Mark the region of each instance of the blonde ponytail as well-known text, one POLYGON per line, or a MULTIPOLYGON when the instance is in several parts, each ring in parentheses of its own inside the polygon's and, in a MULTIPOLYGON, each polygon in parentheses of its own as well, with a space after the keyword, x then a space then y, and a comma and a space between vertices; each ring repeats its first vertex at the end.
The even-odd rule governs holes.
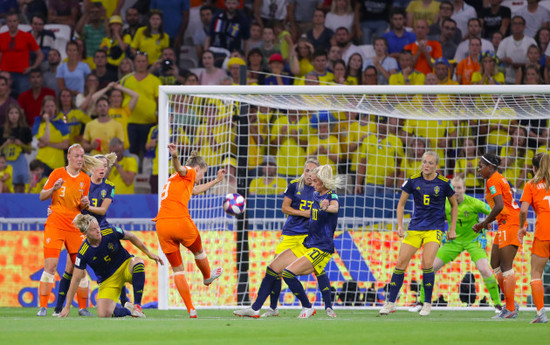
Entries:
POLYGON ((345 184, 345 177, 341 175, 333 175, 333 171, 331 165, 324 165, 320 166, 313 170, 313 173, 322 181, 324 186, 329 190, 334 190, 342 188, 345 184))

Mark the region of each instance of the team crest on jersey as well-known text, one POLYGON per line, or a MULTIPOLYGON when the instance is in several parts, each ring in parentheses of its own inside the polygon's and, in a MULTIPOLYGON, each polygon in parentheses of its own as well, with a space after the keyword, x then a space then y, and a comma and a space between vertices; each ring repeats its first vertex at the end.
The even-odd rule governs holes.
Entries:
POLYGON ((434 188, 434 192, 436 196, 437 196, 440 191, 440 190, 439 186, 435 186, 434 188))
POLYGON ((111 251, 114 251, 114 247, 113 243, 109 243, 108 245, 108 249, 111 251))
POLYGON ((102 198, 105 198, 107 191, 105 189, 101 190, 101 194, 100 192, 102 198))
POLYGON ((80 182, 80 188, 83 188, 84 187, 84 183, 82 182, 80 182))
POLYGON ((416 190, 420 191, 421 189, 419 185, 416 189, 416 190))

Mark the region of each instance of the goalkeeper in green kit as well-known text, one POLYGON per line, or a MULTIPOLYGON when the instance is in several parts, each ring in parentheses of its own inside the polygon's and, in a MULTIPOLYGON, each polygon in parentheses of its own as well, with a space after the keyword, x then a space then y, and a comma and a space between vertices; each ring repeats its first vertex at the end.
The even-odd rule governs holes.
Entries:
MULTIPOLYGON (((500 299, 497 281, 489 265, 487 254, 485 249, 486 245, 485 233, 477 233, 473 231, 472 226, 479 222, 479 213, 483 213, 487 215, 491 212, 491 208, 485 202, 470 196, 464 194, 465 190, 465 183, 462 177, 456 176, 451 182, 456 194, 455 193, 458 204, 458 216, 456 226, 456 239, 446 243, 438 250, 434 263, 434 272, 438 271, 446 264, 452 261, 465 250, 469 253, 471 259, 475 264, 485 282, 486 287, 489 292, 495 306, 495 311, 498 312, 502 309, 500 299)), ((409 309, 410 312, 419 312, 422 308, 422 304, 417 304, 409 309)), ((450 205, 447 200, 446 207, 446 211, 447 221, 450 221, 450 205)), ((421 295, 419 301, 424 301, 424 290, 421 283, 421 295)))

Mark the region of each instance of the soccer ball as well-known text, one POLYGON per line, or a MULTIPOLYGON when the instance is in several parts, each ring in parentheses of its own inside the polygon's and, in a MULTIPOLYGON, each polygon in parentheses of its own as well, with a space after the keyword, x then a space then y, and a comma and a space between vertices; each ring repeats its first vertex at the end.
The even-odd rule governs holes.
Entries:
POLYGON ((225 197, 223 204, 223 209, 227 214, 235 216, 243 213, 245 209, 246 203, 245 198, 241 195, 237 193, 228 193, 225 197))

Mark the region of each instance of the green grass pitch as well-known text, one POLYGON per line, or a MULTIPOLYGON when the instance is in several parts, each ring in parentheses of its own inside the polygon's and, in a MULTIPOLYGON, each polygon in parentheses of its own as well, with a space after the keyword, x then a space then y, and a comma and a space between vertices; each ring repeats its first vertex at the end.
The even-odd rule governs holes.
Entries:
POLYGON ((490 311, 447 311, 433 310, 429 317, 424 318, 406 311, 400 311, 388 316, 380 317, 376 310, 336 310, 338 318, 329 319, 321 308, 312 319, 297 320, 298 310, 282 310, 280 317, 265 319, 234 318, 231 310, 198 310, 199 319, 188 319, 185 310, 162 311, 146 309, 147 319, 103 319, 78 317, 76 309, 71 309, 71 316, 65 320, 51 317, 39 318, 35 316, 37 310, 33 308, 0 308, 0 343, 8 345, 19 344, 32 345, 59 344, 186 344, 278 344, 282 345, 297 344, 408 344, 438 344, 547 344, 550 333, 550 324, 529 324, 535 313, 530 311, 520 312, 519 319, 498 321, 490 320, 494 313, 490 311))

